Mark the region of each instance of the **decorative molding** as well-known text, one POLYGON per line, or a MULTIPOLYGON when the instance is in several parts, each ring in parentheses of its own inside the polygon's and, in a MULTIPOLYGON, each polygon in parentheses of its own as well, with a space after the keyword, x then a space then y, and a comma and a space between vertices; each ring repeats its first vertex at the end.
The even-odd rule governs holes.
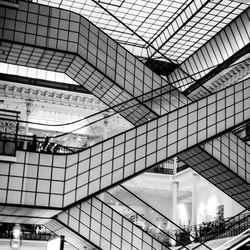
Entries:
MULTIPOLYGON (((249 54, 246 60, 240 62, 229 70, 225 70, 215 77, 213 77, 210 81, 205 84, 204 83, 204 87, 213 93, 221 89, 234 84, 238 82, 244 78, 249 74, 250 74, 250 58, 249 54)), ((199 87, 199 88, 190 94, 189 97, 192 100, 197 100, 203 97, 208 95, 208 91, 206 91, 203 87, 199 87)))
POLYGON ((65 105, 75 107, 79 107, 93 109, 100 111, 109 108, 104 104, 98 99, 92 95, 88 94, 71 92, 62 90, 51 89, 33 86, 15 83, 12 82, 0 81, 0 95, 12 98, 27 99, 31 101, 44 102, 54 104, 65 105))

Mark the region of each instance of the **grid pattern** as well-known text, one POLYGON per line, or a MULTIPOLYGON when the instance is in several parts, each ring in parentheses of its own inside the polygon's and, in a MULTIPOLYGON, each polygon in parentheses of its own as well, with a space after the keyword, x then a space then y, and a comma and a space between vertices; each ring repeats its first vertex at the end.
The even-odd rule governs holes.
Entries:
MULTIPOLYGON (((149 119, 156 117, 156 114, 152 113, 148 107, 151 107, 133 98, 133 96, 125 90, 121 88, 116 84, 108 79, 103 75, 99 72, 95 70, 90 65, 80 58, 76 57, 66 72, 68 76, 69 76, 81 85, 85 87, 90 91, 95 94, 95 96, 101 100, 106 103, 123 116, 127 118, 127 120, 137 125, 147 121, 149 119)), ((167 108, 171 108, 173 106, 169 104, 167 108)))
MULTIPOLYGON (((137 56, 148 56, 145 47, 160 49, 160 56, 164 55, 173 60, 183 61, 231 21, 238 15, 248 7, 248 5, 226 0, 218 1, 207 1, 203 0, 195 1, 190 0, 180 1, 155 1, 137 1, 135 2, 131 0, 125 1, 119 7, 112 4, 106 4, 102 1, 92 0, 94 1, 64 0, 57 1, 53 0, 36 0, 40 3, 70 10, 78 13, 87 18, 106 33, 137 56)), ((159 53, 154 56, 159 56, 159 53)))
POLYGON ((73 164, 68 164, 66 178, 65 205, 71 204, 75 199, 78 200, 82 197, 87 196, 125 179, 150 167, 165 160, 222 132, 248 119, 249 119, 250 93, 249 80, 223 90, 208 97, 186 106, 136 128, 114 137, 102 143, 96 145, 82 152, 79 156, 79 162, 76 157, 73 164))
POLYGON ((190 4, 188 9, 178 17, 170 27, 162 35, 158 40, 158 44, 163 42, 163 46, 161 46, 161 52, 167 57, 178 62, 182 62, 195 52, 199 48, 209 40, 217 33, 229 23, 238 15, 249 6, 243 5, 234 1, 229 1, 225 0, 219 1, 211 1, 201 0, 199 1, 194 1, 190 4), (172 31, 175 26, 174 32, 172 31))
POLYGON ((58 72, 45 70, 23 66, 16 65, 4 63, 0 63, 0 73, 6 74, 15 75, 23 77, 26 77, 38 79, 63 83, 77 85, 77 83, 68 77, 66 74, 58 72))
POLYGON ((184 1, 149 1, 124 1, 120 7, 116 6, 110 1, 111 4, 105 4, 106 1, 81 1, 77 0, 63 1, 54 1, 40 0, 36 2, 48 5, 63 8, 80 14, 85 17, 100 28, 107 34, 118 42, 123 45, 137 56, 147 56, 146 45, 146 41, 151 42, 149 41, 159 34, 164 27, 164 25, 171 23, 178 15, 192 0, 184 1))
POLYGON ((93 198, 67 210, 57 216, 56 220, 64 224, 65 225, 78 235, 81 235, 102 249, 109 250, 117 250, 121 249, 128 250, 163 250, 170 249, 163 245, 157 240, 153 238, 137 226, 121 215, 97 198, 93 198))
POLYGON ((62 208, 63 204, 64 178, 65 172, 65 162, 64 165, 57 164, 59 158, 64 157, 62 156, 40 155, 36 153, 32 153, 21 151, 17 151, 16 157, 18 161, 14 162, 1 162, 0 175, 0 203, 5 204, 19 204, 31 206, 37 206, 55 208, 62 208))
POLYGON ((41 153, 18 152, 16 163, 2 163, 0 170, 0 198, 2 203, 15 204, 23 204, 35 206, 64 207, 98 192, 103 189, 116 184, 162 162, 200 143, 250 119, 250 80, 246 80, 205 98, 178 109, 166 115, 111 138, 75 154, 67 155, 48 155, 41 153))
POLYGON ((134 117, 130 118, 132 123, 136 125, 139 120, 141 125, 141 123, 157 116, 151 109, 154 105, 161 114, 170 111, 176 108, 172 103, 176 103, 185 105, 188 101, 182 95, 173 89, 165 93, 161 88, 171 86, 166 81, 154 73, 141 62, 84 18, 71 12, 26 2, 21 2, 19 10, 6 8, 2 8, 0 14, 0 19, 3 25, 0 29, 0 33, 3 38, 3 42, 0 47, 3 52, 0 57, 0 61, 25 66, 34 66, 42 69, 53 70, 64 72, 99 98, 105 103, 109 105, 115 105, 114 101, 119 102, 130 101, 133 96, 134 101, 131 106, 137 104, 136 109, 127 111, 130 115, 134 110, 134 117), (144 102, 148 95, 151 97, 153 91, 157 97, 156 101, 152 101, 144 102), (140 103, 137 99, 143 95, 144 103, 140 103), (159 91, 162 96, 158 96, 159 91))
POLYGON ((202 149, 198 147, 190 150, 186 152, 179 155, 179 159, 183 161, 187 164, 202 176, 213 184, 221 190, 222 190, 229 196, 244 207, 249 209, 250 201, 250 193, 249 184, 247 183, 237 175, 233 172, 228 170, 228 168, 223 165, 218 161, 202 149))
POLYGON ((48 50, 35 47, 27 46, 21 44, 17 44, 2 42, 0 49, 5 52, 0 55, 0 59, 2 62, 6 62, 11 64, 30 67, 36 67, 41 69, 54 71, 61 72, 65 72, 70 66, 74 59, 75 55, 71 54, 68 54, 56 51, 48 50))
POLYGON ((250 184, 250 146, 232 133, 227 133, 212 140, 205 144, 201 146, 204 150, 215 158, 224 165, 226 166, 232 171, 248 183, 250 184))
POLYGON ((102 250, 99 247, 89 243, 83 236, 84 235, 80 235, 72 231, 71 228, 57 220, 54 219, 45 224, 46 227, 54 233, 60 236, 60 235, 64 235, 65 236, 65 240, 77 249, 80 250, 84 250, 82 249, 89 250, 102 250))
MULTIPOLYGON (((180 68, 191 75, 192 75, 193 79, 186 76, 180 69, 176 69, 174 72, 169 75, 170 82, 174 82, 176 87, 181 90, 185 90, 189 86, 197 80, 204 76, 213 69, 249 43, 250 41, 250 8, 249 8, 217 34, 209 41, 200 48, 195 48, 195 53, 191 48, 192 55, 180 65, 180 68)), ((188 31, 188 34, 194 38, 189 38, 189 40, 197 38, 193 34, 188 31)), ((187 42, 180 37, 179 39, 187 44, 187 42)))

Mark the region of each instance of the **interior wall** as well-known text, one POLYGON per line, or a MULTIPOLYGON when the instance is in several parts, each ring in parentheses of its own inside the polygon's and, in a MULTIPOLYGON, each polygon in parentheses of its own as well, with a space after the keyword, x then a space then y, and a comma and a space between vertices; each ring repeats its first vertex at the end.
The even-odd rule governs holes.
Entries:
POLYGON ((209 185, 198 190, 197 198, 196 217, 197 224, 200 224, 208 218, 213 216, 217 212, 216 209, 219 206, 223 205, 224 207, 224 218, 231 217, 235 215, 244 210, 244 208, 230 197, 220 190, 211 184, 207 184, 209 185))
MULTIPOLYGON (((218 211, 218 206, 223 206, 224 219, 225 218, 231 217, 239 213, 245 209, 231 198, 219 189, 213 185, 208 182, 203 180, 202 182, 198 182, 197 187, 196 219, 196 223, 199 224, 207 220, 213 220, 216 215, 218 211)), ((142 192, 136 192, 135 194, 147 203, 153 207, 167 217, 167 218, 172 219, 173 214, 172 207, 172 201, 171 192, 167 195, 157 191, 153 192, 149 192, 146 190, 142 192)), ((177 223, 180 225, 189 225, 193 219, 191 217, 192 213, 192 209, 191 196, 189 201, 179 202, 177 206, 177 223)), ((156 222, 159 221, 159 215, 153 213, 148 210, 146 210, 141 213, 145 213, 146 216, 156 222)), ((124 200, 126 204, 137 206, 137 211, 141 205, 128 197, 123 197, 122 200, 124 200)))
POLYGON ((191 203, 181 202, 183 203, 178 203, 177 208, 177 221, 180 226, 183 225, 190 225, 191 221, 192 205, 191 203))

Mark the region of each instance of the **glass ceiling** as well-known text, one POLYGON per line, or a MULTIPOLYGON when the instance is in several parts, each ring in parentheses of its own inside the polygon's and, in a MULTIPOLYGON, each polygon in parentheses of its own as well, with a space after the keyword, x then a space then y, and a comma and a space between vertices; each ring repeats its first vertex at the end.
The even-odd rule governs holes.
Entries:
MULTIPOLYGON (((246 9, 249 7, 250 3, 239 3, 243 1, 219 0, 146 0, 61 0, 32 0, 38 3, 65 9, 79 13, 93 23, 135 55, 145 61, 149 59, 156 59, 170 61, 181 64, 191 55, 246 9)), ((1 63, 0 68, 1 73, 13 74, 41 79, 50 80, 73 84, 78 84, 66 75, 61 73, 1 63)))
POLYGON ((47 0, 34 0, 33 2, 44 4, 69 10, 79 13, 85 17, 122 45, 136 56, 144 58, 158 58, 167 60, 167 58, 177 63, 181 63, 236 17, 250 5, 244 4, 239 1, 221 0, 212 0, 208 1, 202 0, 152 0, 148 1, 142 0, 47 0))

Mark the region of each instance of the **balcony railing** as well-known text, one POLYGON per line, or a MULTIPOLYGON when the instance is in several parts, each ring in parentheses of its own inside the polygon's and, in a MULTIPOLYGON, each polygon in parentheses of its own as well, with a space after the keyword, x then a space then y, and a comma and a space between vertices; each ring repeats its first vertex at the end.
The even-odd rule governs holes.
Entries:
POLYGON ((6 110, 0 109, 0 155, 15 156, 17 135, 18 131, 19 121, 19 113, 21 112, 10 111, 12 110, 6 110))
MULTIPOLYGON (((150 169, 146 172, 154 173, 158 173, 162 174, 173 175, 174 173, 174 169, 173 164, 167 164, 167 166, 164 164, 162 164, 158 166, 150 169)), ((189 166, 185 164, 177 164, 176 172, 178 173, 188 168, 189 168, 189 166)))
POLYGON ((68 147, 44 140, 38 140, 34 142, 30 136, 27 136, 19 135, 17 141, 16 140, 18 150, 25 150, 33 152, 38 152, 52 154, 68 154, 73 153, 79 151, 84 149, 82 148, 72 147, 68 147))
MULTIPOLYGON (((41 231, 40 229, 39 231, 39 226, 31 225, 27 225, 23 224, 25 225, 21 225, 21 240, 31 240, 48 241, 57 237, 59 237, 58 236, 45 229, 41 231)), ((0 223, 0 238, 3 239, 11 239, 13 234, 13 230, 14 224, 4 223, 0 223)))
POLYGON ((233 217, 228 218, 219 220, 211 221, 206 222, 198 225, 190 226, 181 226, 187 232, 186 234, 179 230, 171 233, 175 234, 178 241, 182 243, 182 245, 186 245, 192 242, 188 234, 191 234, 201 242, 206 242, 210 240, 213 240, 236 236, 250 228, 250 214, 249 210, 245 210, 245 211, 233 217))

